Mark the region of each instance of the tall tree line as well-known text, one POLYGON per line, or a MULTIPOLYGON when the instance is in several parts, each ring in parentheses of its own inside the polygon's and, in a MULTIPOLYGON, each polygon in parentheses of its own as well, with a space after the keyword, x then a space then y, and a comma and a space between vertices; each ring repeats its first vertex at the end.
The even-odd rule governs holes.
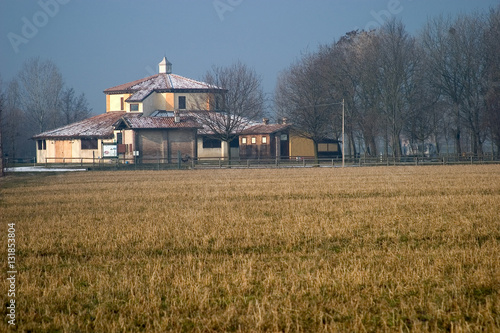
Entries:
POLYGON ((339 139, 341 126, 339 101, 345 100, 346 153, 353 155, 360 153, 372 156, 383 154, 397 156, 422 153, 426 150, 425 145, 431 143, 436 153, 445 152, 484 154, 484 142, 490 141, 498 154, 500 139, 500 6, 485 13, 476 13, 453 18, 439 17, 429 20, 417 36, 410 35, 401 22, 395 19, 391 20, 378 30, 350 32, 331 45, 323 45, 316 51, 305 55, 280 75, 275 92, 275 101, 278 117, 288 116, 312 141, 328 136, 339 139))
POLYGON ((65 86, 61 72, 52 61, 33 58, 26 61, 17 76, 6 84, 5 88, 0 93, 3 93, 3 103, 1 125, 3 148, 3 154, 10 159, 33 157, 35 144, 29 139, 35 134, 52 129, 87 118, 92 113, 84 93, 77 95, 73 88, 65 86))

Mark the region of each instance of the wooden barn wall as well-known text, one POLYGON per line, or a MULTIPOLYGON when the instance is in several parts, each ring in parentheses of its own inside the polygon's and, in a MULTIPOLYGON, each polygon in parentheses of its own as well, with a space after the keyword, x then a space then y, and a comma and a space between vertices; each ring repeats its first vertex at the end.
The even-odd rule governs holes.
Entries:
POLYGON ((141 157, 147 162, 147 159, 164 159, 164 162, 170 162, 177 159, 177 151, 181 151, 182 156, 188 155, 192 157, 196 156, 196 134, 195 130, 188 129, 190 130, 140 130, 136 132, 137 144, 139 148, 141 157))
POLYGON ((191 157, 195 157, 196 137, 196 133, 192 130, 175 130, 169 132, 170 150, 170 154, 171 158, 176 159, 177 157, 177 152, 180 151, 182 156, 188 155, 191 157))

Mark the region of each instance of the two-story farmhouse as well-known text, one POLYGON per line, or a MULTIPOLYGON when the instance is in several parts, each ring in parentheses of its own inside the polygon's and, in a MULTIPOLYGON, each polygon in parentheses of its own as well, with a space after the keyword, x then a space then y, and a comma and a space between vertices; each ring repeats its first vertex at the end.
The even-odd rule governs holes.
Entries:
MULTIPOLYGON (((164 57, 160 63, 158 74, 145 78, 106 89, 106 113, 66 126, 39 134, 33 137, 37 142, 37 162, 45 162, 78 161, 83 158, 111 158, 115 157, 132 158, 138 156, 144 161, 161 158, 169 160, 180 152, 184 156, 196 157, 204 155, 203 135, 197 135, 201 127, 192 114, 198 110, 210 110, 210 99, 224 93, 224 89, 177 75, 172 73, 172 64, 164 57)), ((218 149, 216 153, 212 149, 208 149, 205 155, 220 157, 222 149, 218 149)))

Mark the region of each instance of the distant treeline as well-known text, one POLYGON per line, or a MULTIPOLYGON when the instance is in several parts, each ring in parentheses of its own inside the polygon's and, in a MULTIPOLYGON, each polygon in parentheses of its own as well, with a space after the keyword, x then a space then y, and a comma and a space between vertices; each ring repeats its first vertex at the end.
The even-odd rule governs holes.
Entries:
POLYGON ((10 160, 21 158, 29 158, 34 156, 35 146, 34 142, 28 139, 33 135, 87 118, 92 113, 84 93, 78 95, 72 87, 65 86, 63 77, 57 66, 52 61, 33 58, 26 61, 17 76, 3 86, 0 80, 0 96, 2 141, 4 156, 10 160))
POLYGON ((453 18, 439 17, 429 20, 417 36, 410 35, 400 21, 392 19, 379 29, 370 31, 351 31, 333 44, 319 47, 317 51, 305 55, 280 75, 275 92, 275 103, 279 118, 286 116, 313 139, 320 139, 332 135, 340 138, 342 119, 340 101, 345 100, 345 120, 346 154, 365 154, 373 156, 380 154, 399 156, 404 154, 421 152, 427 144, 432 144, 437 153, 445 152, 484 154, 484 142, 492 143, 488 147, 496 147, 496 154, 500 145, 500 6, 485 13, 476 13, 453 18))

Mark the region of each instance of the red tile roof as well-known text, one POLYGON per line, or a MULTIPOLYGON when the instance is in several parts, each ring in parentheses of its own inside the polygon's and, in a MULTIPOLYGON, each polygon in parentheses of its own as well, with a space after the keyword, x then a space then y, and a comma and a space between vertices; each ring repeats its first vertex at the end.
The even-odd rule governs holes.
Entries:
POLYGON ((201 125, 192 117, 180 117, 180 122, 176 123, 174 117, 144 117, 140 114, 121 112, 109 112, 52 130, 41 133, 32 137, 34 139, 67 139, 90 138, 112 138, 116 126, 119 126, 120 123, 124 123, 126 128, 137 129, 165 129, 188 128, 201 128, 201 125))
POLYGON ((34 139, 62 139, 69 138, 67 139, 76 138, 113 138, 113 124, 119 120, 126 112, 107 112, 107 113, 98 115, 90 118, 55 129, 41 133, 32 137, 34 139))
POLYGON ((188 128, 201 128, 200 124, 190 117, 180 117, 180 122, 175 122, 175 119, 172 117, 136 117, 130 118, 125 116, 121 118, 126 123, 127 127, 134 129, 165 129, 188 128))
POLYGON ((207 83, 194 80, 174 74, 168 74, 160 73, 146 78, 130 82, 103 90, 105 94, 128 93, 133 93, 127 100, 127 102, 139 102, 143 100, 153 92, 159 92, 179 90, 221 90, 221 88, 207 83))
POLYGON ((241 133, 244 134, 270 134, 284 130, 292 126, 290 125, 292 124, 259 124, 250 127, 246 129, 241 133))

